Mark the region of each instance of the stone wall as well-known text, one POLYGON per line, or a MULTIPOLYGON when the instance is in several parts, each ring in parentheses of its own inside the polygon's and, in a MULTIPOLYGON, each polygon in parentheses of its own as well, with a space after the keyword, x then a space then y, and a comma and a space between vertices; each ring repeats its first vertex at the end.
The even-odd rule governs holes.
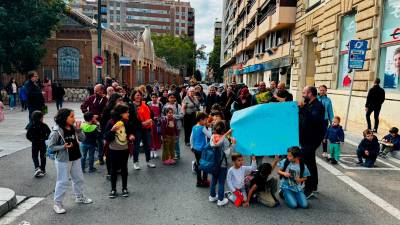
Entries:
POLYGON ((69 102, 83 102, 89 95, 87 89, 79 88, 65 88, 65 92, 64 101, 69 102))

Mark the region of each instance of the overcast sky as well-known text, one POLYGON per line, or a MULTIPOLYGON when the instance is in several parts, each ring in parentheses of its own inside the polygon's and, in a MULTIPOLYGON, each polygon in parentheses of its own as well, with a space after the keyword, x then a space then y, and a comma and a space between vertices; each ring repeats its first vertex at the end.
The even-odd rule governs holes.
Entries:
POLYGON ((195 40, 198 46, 200 46, 203 44, 207 46, 205 52, 210 52, 213 47, 213 43, 214 23, 216 18, 220 21, 222 17, 222 4, 223 0, 190 0, 191 5, 195 10, 195 40))

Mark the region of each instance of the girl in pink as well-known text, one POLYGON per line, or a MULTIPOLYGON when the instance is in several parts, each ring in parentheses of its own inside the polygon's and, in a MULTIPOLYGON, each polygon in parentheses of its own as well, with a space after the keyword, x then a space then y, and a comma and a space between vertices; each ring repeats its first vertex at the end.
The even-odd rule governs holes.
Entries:
POLYGON ((44 97, 46 102, 51 102, 52 100, 52 85, 51 87, 52 83, 51 80, 50 80, 46 77, 45 76, 43 83, 43 87, 44 97))
POLYGON ((151 153, 150 151, 151 157, 152 158, 158 158, 158 154, 157 152, 161 147, 161 141, 160 134, 161 134, 160 130, 161 112, 163 107, 161 103, 158 100, 158 95, 154 92, 151 96, 151 100, 148 104, 154 116, 154 122, 151 129, 151 141, 150 145, 151 153))

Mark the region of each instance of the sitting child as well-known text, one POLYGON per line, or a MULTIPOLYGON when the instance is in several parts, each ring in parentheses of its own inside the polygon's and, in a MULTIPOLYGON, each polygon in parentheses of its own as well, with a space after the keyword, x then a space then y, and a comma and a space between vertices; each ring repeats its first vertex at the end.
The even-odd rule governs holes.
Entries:
POLYGON ((329 140, 329 144, 330 158, 332 164, 337 164, 339 160, 340 156, 341 149, 341 145, 344 141, 344 132, 341 126, 340 125, 340 117, 336 116, 335 116, 332 124, 327 130, 326 135, 325 133, 324 143, 326 143, 328 139, 329 140))
POLYGON ((256 194, 257 201, 266 206, 270 207, 274 207, 280 204, 275 195, 277 188, 278 180, 273 177, 269 177, 271 173, 275 168, 279 160, 279 156, 277 156, 273 162, 272 165, 268 163, 264 163, 260 166, 259 166, 257 171, 253 178, 251 179, 248 193, 247 200, 243 204, 244 207, 248 207, 251 199, 256 194))
POLYGON ((357 150, 358 162, 357 164, 366 167, 373 167, 379 152, 379 143, 377 138, 373 133, 371 130, 368 129, 363 132, 364 138, 360 143, 357 150), (363 162, 363 157, 365 160, 365 162, 363 162))
POLYGON ((257 169, 256 164, 256 160, 255 156, 252 156, 252 161, 251 166, 244 166, 244 158, 241 154, 237 153, 231 155, 233 166, 228 170, 227 179, 227 184, 232 194, 230 194, 228 198, 234 203, 238 206, 242 204, 236 202, 237 198, 242 196, 244 202, 248 201, 247 200, 247 194, 245 188, 244 182, 245 180, 245 176, 249 175, 251 172, 256 170, 257 169))
POLYGON ((280 187, 284 197, 286 204, 291 208, 298 208, 296 207, 307 208, 308 206, 307 199, 302 187, 302 183, 306 181, 307 177, 310 176, 309 170, 300 157, 300 151, 299 147, 292 147, 288 149, 287 158, 279 162, 278 167, 281 169, 277 172, 281 177, 280 187))
POLYGON ((390 133, 383 137, 383 138, 381 142, 382 145, 380 154, 378 155, 384 158, 386 158, 388 153, 390 153, 393 157, 398 158, 400 158, 400 152, 399 154, 400 146, 400 137, 398 133, 398 128, 394 127, 392 127, 389 131, 389 132, 390 133))

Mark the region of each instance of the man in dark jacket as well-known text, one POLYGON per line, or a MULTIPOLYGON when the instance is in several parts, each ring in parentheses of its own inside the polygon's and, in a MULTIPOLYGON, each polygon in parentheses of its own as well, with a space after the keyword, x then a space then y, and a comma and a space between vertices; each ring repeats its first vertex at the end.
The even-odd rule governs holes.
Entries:
MULTIPOLYGON (((97 120, 100 121, 101 119, 102 114, 105 108, 108 101, 108 100, 104 93, 104 86, 101 84, 97 84, 94 88, 94 94, 88 97, 81 105, 81 109, 82 113, 90 112, 97 116, 97 120)), ((103 131, 100 131, 100 133, 98 136, 98 153, 99 161, 100 165, 104 165, 103 154, 103 131)))
POLYGON ((33 112, 37 110, 42 111, 45 105, 45 103, 41 88, 38 83, 38 75, 36 71, 32 71, 28 72, 28 79, 25 83, 24 85, 26 89, 26 93, 28 97, 27 102, 28 109, 29 113, 29 121, 31 121, 31 117, 32 113, 33 112))
POLYGON ((376 133, 378 129, 379 121, 379 116, 381 108, 381 107, 385 99, 385 93, 384 89, 380 87, 380 79, 376 78, 374 82, 374 86, 368 91, 367 100, 365 105, 366 117, 368 128, 370 131, 371 129, 371 123, 370 116, 374 111, 374 128, 372 131, 376 133))
POLYGON ((218 96, 216 92, 216 88, 214 86, 210 86, 209 88, 209 92, 206 98, 206 104, 205 102, 206 108, 206 113, 209 114, 210 114, 211 110, 211 107, 215 104, 221 104, 220 100, 220 96, 218 96))
POLYGON ((305 193, 307 197, 310 197, 314 191, 317 191, 318 181, 318 173, 317 169, 315 152, 319 146, 323 139, 326 131, 324 124, 325 109, 321 102, 317 98, 317 89, 313 86, 306 86, 303 90, 304 105, 300 106, 299 113, 299 135, 302 154, 302 158, 307 166, 310 172, 311 176, 306 180, 305 185, 305 193))

